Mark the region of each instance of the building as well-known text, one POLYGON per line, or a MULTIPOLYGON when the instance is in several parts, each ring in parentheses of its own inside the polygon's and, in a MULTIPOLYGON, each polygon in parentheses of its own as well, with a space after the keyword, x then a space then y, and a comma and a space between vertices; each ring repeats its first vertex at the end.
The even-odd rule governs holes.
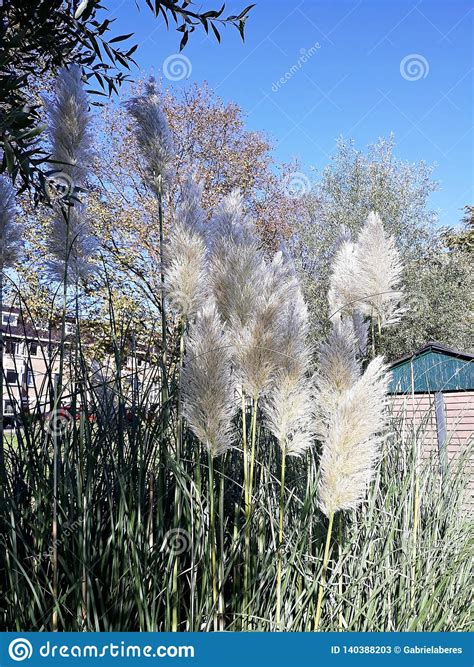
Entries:
MULTIPOLYGON (((4 370, 3 399, 4 422, 7 427, 13 421, 13 415, 21 410, 26 411, 38 408, 43 412, 47 411, 52 391, 57 381, 59 369, 58 348, 60 340, 60 330, 41 323, 35 324, 17 307, 10 306, 2 308, 1 321, 3 337, 3 362, 4 370)), ((74 331, 72 322, 68 322, 66 326, 67 335, 71 335, 74 331)))
MULTIPOLYGON (((52 326, 48 323, 34 322, 24 311, 12 306, 4 306, 2 313, 3 353, 4 373, 3 396, 4 425, 8 427, 14 425, 15 417, 20 411, 25 412, 46 414, 50 411, 59 376, 59 348, 61 337, 60 325, 52 326)), ((148 404, 158 403, 160 394, 158 376, 159 368, 153 361, 153 349, 133 343, 127 346, 129 353, 125 355, 121 374, 123 385, 121 392, 130 407, 141 401, 140 396, 146 393, 148 404)), ((105 384, 113 391, 115 372, 115 356, 111 354, 102 359, 102 363, 91 363, 89 379, 91 386, 105 384)), ((75 321, 69 318, 66 324, 66 341, 62 401, 62 405, 70 406, 73 390, 68 380, 69 372, 69 351, 75 339, 75 321)), ((90 397, 90 386, 87 391, 89 403, 90 397)), ((78 405, 82 402, 79 396, 78 405)))
MULTIPOLYGON (((396 361, 391 364, 392 377, 389 390, 394 417, 400 420, 403 428, 419 432, 423 455, 438 457, 441 472, 445 471, 449 463, 465 453, 473 443, 474 425, 474 355, 454 350, 435 342, 431 342, 419 350, 396 361)), ((470 495, 474 490, 474 480, 471 474, 470 495)), ((474 473, 474 463, 471 450, 470 467, 474 473)))

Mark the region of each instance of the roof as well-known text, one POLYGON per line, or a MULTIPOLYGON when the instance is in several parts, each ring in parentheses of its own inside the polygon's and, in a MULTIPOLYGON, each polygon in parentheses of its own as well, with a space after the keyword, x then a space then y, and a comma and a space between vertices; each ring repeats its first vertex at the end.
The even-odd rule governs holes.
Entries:
POLYGON ((390 366, 392 377, 388 393, 394 394, 415 393, 426 393, 456 391, 467 391, 474 390, 474 354, 455 350, 437 342, 429 342, 424 347, 393 362, 390 366))
MULTIPOLYGON (((4 304, 2 310, 0 318, 0 327, 5 338, 13 338, 21 340, 38 341, 46 341, 59 342, 61 338, 61 334, 60 321, 53 323, 45 322, 33 321, 27 311, 16 306, 4 304), (16 316, 17 320, 16 324, 3 324, 3 314, 16 316)), ((74 318, 66 317, 66 323, 74 325, 75 321, 74 318)))

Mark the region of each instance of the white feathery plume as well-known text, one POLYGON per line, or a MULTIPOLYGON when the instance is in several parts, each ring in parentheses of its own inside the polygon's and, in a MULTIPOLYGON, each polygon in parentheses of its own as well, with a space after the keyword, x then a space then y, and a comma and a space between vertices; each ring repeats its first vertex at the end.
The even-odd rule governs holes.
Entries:
POLYGON ((68 208, 68 220, 67 224, 62 211, 57 211, 51 225, 48 241, 48 249, 54 259, 46 261, 46 269, 53 280, 64 281, 66 264, 67 262, 67 284, 75 284, 80 280, 84 280, 98 268, 91 262, 91 258, 96 251, 98 246, 97 238, 91 234, 85 206, 81 203, 75 202, 74 206, 68 208))
POLYGON ((272 388, 268 393, 262 405, 266 426, 275 437, 285 454, 297 456, 302 454, 314 441, 315 434, 314 393, 313 383, 309 373, 311 351, 307 342, 308 332, 308 312, 299 286, 295 291, 293 299, 283 306, 284 313, 281 322, 278 362, 272 388))
POLYGON ((357 276, 357 283, 361 301, 358 307, 363 313, 371 316, 375 313, 384 326, 398 321, 402 311, 397 307, 403 294, 399 289, 403 267, 394 239, 386 234, 379 214, 371 212, 358 237, 356 246, 357 276))
POLYGON ((238 188, 232 190, 229 194, 225 196, 216 210, 209 226, 209 244, 212 246, 214 242, 225 239, 241 245, 246 245, 253 246, 257 244, 254 227, 250 219, 244 213, 244 206, 243 197, 238 188))
POLYGON ((88 97, 84 89, 82 79, 82 72, 80 66, 74 64, 64 68, 60 69, 56 81, 54 99, 46 102, 50 140, 52 146, 51 155, 53 169, 67 175, 71 182, 70 187, 79 187, 83 184, 92 161, 92 139, 90 131, 90 118, 88 97))
MULTIPOLYGON (((353 508, 362 500, 379 455, 380 433, 385 425, 386 412, 385 407, 389 375, 381 357, 376 357, 362 374, 361 363, 357 358, 366 343, 367 331, 361 309, 360 301, 343 314, 351 317, 334 317, 332 330, 328 340, 320 349, 320 366, 317 378, 316 400, 318 421, 318 432, 323 444, 319 490, 321 508, 331 520, 336 511, 353 508)), ((346 305, 345 297, 351 289, 350 279, 343 276, 344 269, 342 259, 347 248, 347 240, 342 245, 334 260, 335 266, 332 276, 332 299, 346 305)), ((359 261, 359 249, 349 253, 352 263, 348 272, 354 280, 354 291, 359 290, 362 283, 362 267, 367 270, 359 261)))
POLYGON ((131 99, 126 105, 128 111, 135 121, 135 134, 140 152, 145 160, 150 185, 156 194, 160 194, 162 190, 162 185, 167 186, 172 179, 172 160, 174 153, 174 147, 172 135, 166 118, 161 107, 154 80, 150 79, 146 86, 144 94, 131 99))
MULTIPOLYGON (((90 131, 91 118, 88 109, 88 99, 83 86, 80 66, 73 66, 61 69, 58 75, 54 99, 48 103, 48 113, 52 146, 52 157, 68 164, 60 165, 61 171, 69 176, 72 186, 77 187, 84 182, 91 159, 91 145, 92 139, 90 131)), ((64 205, 56 202, 48 243, 48 250, 53 258, 45 264, 53 280, 65 280, 67 262, 67 282, 72 283, 81 278, 85 278, 94 270, 94 266, 89 260, 99 244, 91 233, 85 205, 76 199, 72 199, 64 205)))
POLYGON ((319 367, 317 383, 317 393, 318 411, 320 416, 327 419, 333 413, 342 394, 350 389, 358 380, 361 374, 361 367, 356 358, 356 340, 352 324, 346 320, 333 326, 328 340, 321 346, 319 360, 319 367))
POLYGON ((244 215, 242 198, 236 189, 224 198, 214 215, 209 225, 208 240, 211 251, 210 258, 209 274, 212 291, 219 311, 223 320, 234 328, 245 326, 254 311, 262 289, 263 256, 250 222, 244 215))
POLYGON ((15 200, 15 194, 14 189, 9 179, 5 176, 1 174, 0 179, 0 261, 3 268, 10 267, 17 261, 21 249, 22 241, 22 235, 23 225, 16 220, 15 200))
POLYGON ((200 441, 208 447, 213 456, 220 455, 230 448, 234 438, 232 420, 238 407, 235 397, 235 389, 231 368, 231 348, 228 336, 214 303, 209 300, 198 314, 187 341, 187 348, 182 378, 183 398, 183 413, 191 429, 200 441))
POLYGON ((281 448, 290 456, 300 456, 314 443, 315 433, 314 399, 311 382, 308 378, 304 377, 297 381, 289 376, 279 372, 276 377, 275 386, 268 398, 263 403, 263 408, 265 419, 265 424, 269 430, 276 438, 281 448))
POLYGON ((362 501, 379 457, 381 433, 386 425, 386 412, 385 407, 389 376, 380 356, 371 361, 364 374, 348 389, 338 394, 333 403, 333 409, 322 414, 323 428, 323 450, 320 463, 320 471, 319 496, 321 509, 329 517, 339 510, 354 509, 362 501))
POLYGON ((202 207, 201 202, 204 185, 204 181, 197 181, 192 177, 188 177, 181 186, 181 196, 175 217, 177 221, 188 229, 204 235, 206 232, 206 213, 202 207))
POLYGON ((198 184, 192 179, 188 179, 183 187, 182 200, 174 217, 174 222, 165 249, 165 288, 170 304, 180 316, 186 319, 197 312, 205 300, 207 291, 206 251, 205 242, 201 232, 204 228, 205 213, 200 204, 203 184, 198 184))
POLYGON ((330 279, 328 297, 330 318, 335 321, 340 320, 346 315, 351 314, 354 308, 358 307, 358 301, 361 296, 358 286, 359 272, 355 244, 349 240, 342 240, 334 256, 332 268, 332 273, 330 279))
POLYGON ((311 348, 308 343, 309 329, 309 316, 300 285, 293 273, 293 281, 287 283, 288 290, 285 299, 281 304, 281 316, 279 320, 278 369, 293 378, 301 377, 309 369, 311 360, 311 348))
POLYGON ((245 324, 238 322, 236 327, 231 325, 232 342, 234 346, 236 362, 236 372, 242 383, 244 391, 253 397, 257 397, 268 388, 281 360, 281 341, 285 324, 284 320, 288 305, 295 294, 297 282, 288 265, 283 262, 282 252, 278 252, 270 264, 262 260, 258 278, 254 284, 254 306, 245 324))

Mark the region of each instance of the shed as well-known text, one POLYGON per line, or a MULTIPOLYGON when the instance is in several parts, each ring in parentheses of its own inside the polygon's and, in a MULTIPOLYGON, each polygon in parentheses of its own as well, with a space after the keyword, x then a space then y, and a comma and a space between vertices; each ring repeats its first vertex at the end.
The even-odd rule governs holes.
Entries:
MULTIPOLYGON (((441 471, 446 470, 447 465, 461 454, 473 442, 474 426, 474 355, 449 348, 437 342, 429 342, 422 348, 391 363, 392 376, 389 390, 394 416, 402 419, 404 424, 413 425, 423 432, 422 444, 423 455, 439 455, 441 471)), ((474 481, 472 473, 474 469, 474 462, 471 457, 471 469, 470 496, 474 490, 474 481)))
POLYGON ((389 391, 392 394, 420 393, 453 392, 465 392, 474 391, 474 355, 452 349, 435 342, 430 342, 415 353, 404 356, 391 364, 392 378, 389 391))

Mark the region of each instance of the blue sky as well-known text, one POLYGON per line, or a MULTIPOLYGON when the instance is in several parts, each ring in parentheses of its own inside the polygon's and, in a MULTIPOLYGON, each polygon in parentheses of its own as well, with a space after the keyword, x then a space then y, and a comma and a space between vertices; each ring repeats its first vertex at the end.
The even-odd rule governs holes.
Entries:
MULTIPOLYGON (((134 32, 139 47, 135 57, 143 72, 162 76, 166 58, 172 77, 185 77, 168 83, 178 90, 192 82, 206 82, 226 101, 235 101, 242 107, 249 129, 264 131, 273 144, 276 159, 282 161, 298 158, 304 171, 313 176, 312 168, 319 172, 329 161, 338 136, 352 137, 360 148, 394 132, 397 156, 413 162, 423 160, 436 166, 435 177, 440 183, 440 190, 431 197, 432 206, 440 211, 440 224, 455 224, 460 220, 463 205, 473 202, 473 65, 472 34, 474 10, 471 3, 464 0, 422 1, 388 0, 306 0, 290 2, 282 0, 258 0, 248 19, 244 45, 235 30, 223 29, 221 45, 201 31, 193 33, 183 53, 188 60, 180 63, 176 60, 180 35, 173 30, 167 32, 162 20, 155 20, 145 5, 139 13, 133 0, 124 0, 111 7, 116 18, 115 32, 134 32)), ((226 3, 227 13, 238 13, 251 0, 236 1, 226 3)), ((202 0, 205 10, 219 6, 219 0, 202 0)))

